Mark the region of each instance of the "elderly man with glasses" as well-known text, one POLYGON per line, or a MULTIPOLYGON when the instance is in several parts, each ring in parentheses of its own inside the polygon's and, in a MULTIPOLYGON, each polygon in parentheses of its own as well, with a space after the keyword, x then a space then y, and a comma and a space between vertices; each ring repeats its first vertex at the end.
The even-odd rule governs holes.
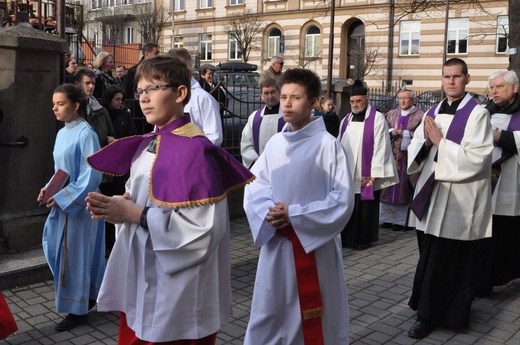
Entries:
POLYGON ((282 74, 283 64, 284 66, 284 61, 283 57, 279 56, 273 56, 271 59, 271 64, 269 68, 261 73, 259 80, 259 85, 263 80, 268 79, 273 79, 277 81, 277 83, 279 79, 282 74))

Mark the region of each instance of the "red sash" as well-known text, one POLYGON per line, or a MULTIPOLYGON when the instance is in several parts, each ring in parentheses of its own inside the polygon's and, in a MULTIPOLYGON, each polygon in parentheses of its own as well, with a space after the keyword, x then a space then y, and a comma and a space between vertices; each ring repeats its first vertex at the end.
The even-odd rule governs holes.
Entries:
POLYGON ((280 234, 285 237, 292 243, 295 265, 301 313, 303 337, 305 345, 324 345, 322 325, 323 308, 315 256, 314 251, 307 254, 301 244, 292 226, 276 231, 280 234))
POLYGON ((0 293, 0 340, 7 338, 10 335, 18 330, 18 328, 9 308, 1 292, 0 293))

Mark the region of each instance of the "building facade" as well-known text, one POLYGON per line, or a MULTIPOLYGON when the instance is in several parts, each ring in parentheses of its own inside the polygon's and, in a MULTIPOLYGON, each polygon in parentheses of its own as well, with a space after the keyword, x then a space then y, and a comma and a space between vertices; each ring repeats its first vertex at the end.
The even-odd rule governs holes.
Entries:
POLYGON ((507 44, 508 24, 508 2, 501 0, 480 0, 480 5, 457 2, 446 11, 445 1, 439 2, 436 7, 422 8, 409 12, 410 0, 335 0, 332 55, 329 59, 329 47, 331 31, 332 0, 173 0, 173 20, 166 25, 160 43, 164 52, 173 47, 184 47, 192 53, 197 63, 208 63, 215 64, 230 61, 244 61, 240 45, 246 43, 249 36, 251 42, 247 62, 257 64, 261 70, 269 67, 271 55, 284 56, 285 68, 303 67, 311 69, 324 79, 327 75, 328 65, 332 63, 332 78, 360 78, 365 80, 370 87, 408 86, 419 91, 439 89, 443 58, 460 57, 468 63, 472 80, 468 87, 470 91, 486 94, 487 78, 491 72, 508 66, 507 44), (245 33, 253 25, 257 25, 259 34, 254 37, 245 33), (241 35, 232 35, 238 31, 242 31, 241 35))

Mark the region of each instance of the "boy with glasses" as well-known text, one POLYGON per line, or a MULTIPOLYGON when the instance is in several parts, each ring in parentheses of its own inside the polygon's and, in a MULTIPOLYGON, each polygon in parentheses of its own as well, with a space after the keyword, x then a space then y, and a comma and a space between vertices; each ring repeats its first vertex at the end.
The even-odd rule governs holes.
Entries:
POLYGON ((212 144, 183 110, 190 97, 191 75, 186 65, 177 58, 169 56, 159 56, 142 61, 136 72, 137 89, 136 94, 147 121, 157 129, 153 133, 121 139, 87 159, 93 169, 117 175, 130 171, 125 195, 109 197, 91 192, 87 198, 87 208, 95 219, 102 219, 117 224, 118 236, 108 263, 98 300, 100 311, 121 311, 119 344, 150 344, 154 343, 212 345, 216 343, 216 333, 222 325, 228 321, 231 309, 228 207, 226 197, 229 191, 242 186, 253 179, 253 175, 223 149, 212 144))

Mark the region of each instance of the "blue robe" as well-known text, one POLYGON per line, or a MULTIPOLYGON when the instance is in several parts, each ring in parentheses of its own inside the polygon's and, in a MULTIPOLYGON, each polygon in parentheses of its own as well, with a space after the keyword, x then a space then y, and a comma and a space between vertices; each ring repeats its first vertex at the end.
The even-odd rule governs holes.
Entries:
POLYGON ((85 198, 88 192, 97 191, 102 178, 102 174, 93 170, 87 165, 86 157, 100 149, 98 138, 96 134, 86 121, 81 118, 67 125, 58 132, 53 154, 55 165, 55 171, 61 169, 69 173, 70 181, 62 190, 55 194, 54 199, 58 206, 52 207, 44 228, 42 244, 47 261, 53 274, 56 293, 56 304, 57 312, 65 312, 80 315, 87 314, 89 299, 96 299, 105 269, 105 245, 104 222, 92 219, 86 208, 85 198), (65 225, 67 229, 66 236, 67 242, 65 255, 64 247, 65 225))

